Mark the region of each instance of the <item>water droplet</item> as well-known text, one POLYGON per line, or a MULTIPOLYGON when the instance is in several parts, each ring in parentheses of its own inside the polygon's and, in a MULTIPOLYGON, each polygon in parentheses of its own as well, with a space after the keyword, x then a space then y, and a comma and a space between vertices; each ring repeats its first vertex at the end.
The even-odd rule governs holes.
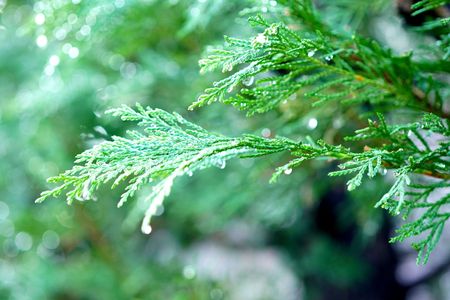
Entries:
POLYGON ((107 132, 105 128, 101 126, 96 126, 92 129, 98 133, 102 135, 107 136, 107 132))
POLYGON ((124 62, 124 57, 118 54, 115 54, 111 56, 108 61, 109 66, 114 70, 119 70, 122 65, 124 62))
POLYGON ((39 35, 36 39, 36 44, 39 48, 43 48, 47 46, 48 40, 46 36, 44 35, 39 35))
POLYGON ((248 77, 243 80, 242 79, 242 84, 246 86, 251 86, 254 82, 255 79, 254 76, 249 76, 251 77, 248 77))
POLYGON ((73 46, 69 43, 65 43, 62 47, 62 51, 67 54, 68 54, 69 51, 72 47, 73 46))
POLYGON ((382 175, 386 175, 387 173, 387 169, 383 168, 380 170, 380 172, 382 175))
POLYGON ((333 127, 339 129, 337 128, 341 128, 343 126, 344 122, 342 119, 343 118, 338 117, 338 118, 333 119, 333 127))
POLYGON ((37 15, 36 13, 35 20, 34 18, 36 24, 39 25, 43 25, 45 23, 45 19, 46 19, 44 14, 42 13, 38 13, 37 15))
POLYGON ((410 137, 414 134, 413 133, 410 129, 407 134, 408 137, 410 137))
POLYGON ((334 58, 333 57, 332 55, 329 55, 325 56, 325 58, 326 61, 330 61, 334 58))
POLYGON ((49 64, 53 66, 57 66, 60 62, 60 60, 59 56, 55 55, 52 55, 49 59, 49 64))
POLYGON ((265 138, 269 138, 271 135, 271 130, 268 128, 264 128, 263 130, 262 128, 261 135, 265 138))
POLYGON ((308 121, 308 128, 313 129, 315 129, 317 127, 318 123, 317 119, 315 118, 310 118, 308 121))
POLYGON ((134 77, 135 76, 137 72, 137 68, 136 64, 128 62, 124 62, 120 67, 120 72, 123 78, 124 77, 126 79, 130 79, 134 77))
POLYGON ((253 43, 255 45, 263 45, 267 43, 268 41, 268 37, 262 33, 259 34, 254 38, 253 43))
POLYGON ((187 279, 192 279, 196 276, 196 272, 194 267, 189 265, 183 268, 183 276, 187 279))
POLYGON ((66 38, 67 34, 67 30, 64 28, 56 28, 53 32, 54 37, 58 40, 64 40, 66 38))
POLYGON ((290 175, 291 174, 293 170, 291 168, 287 168, 289 169, 284 170, 284 174, 286 175, 290 175))
POLYGON ((91 31, 91 27, 88 25, 84 25, 80 28, 79 32, 84 36, 88 36, 89 35, 91 31))
POLYGON ((315 55, 316 51, 316 50, 313 49, 313 50, 308 51, 307 55, 309 56, 307 57, 313 57, 315 55))
POLYGON ((230 93, 233 91, 234 87, 233 85, 232 85, 228 87, 227 92, 230 93))
POLYGON ((77 15, 72 13, 73 14, 70 14, 67 18, 68 23, 71 24, 75 24, 78 20, 78 19, 77 15))
POLYGON ((52 250, 57 248, 60 242, 60 240, 59 236, 56 232, 49 230, 43 234, 42 240, 42 244, 43 244, 45 248, 52 250))
POLYGON ((25 232, 20 232, 16 235, 15 240, 15 244, 18 249, 23 251, 27 251, 31 249, 33 243, 31 235, 25 232))
POLYGON ((223 159, 219 159, 218 161, 217 159, 216 165, 218 168, 223 169, 226 167, 226 161, 223 159))
POLYGON ((91 180, 87 180, 83 185, 82 196, 81 194, 82 200, 88 200, 92 197, 91 196, 90 190, 91 180))
POLYGON ((146 223, 143 223, 141 227, 142 232, 145 234, 150 234, 152 231, 152 226, 151 228, 150 224, 146 223))
POLYGON ((77 58, 79 54, 79 49, 77 47, 73 47, 69 49, 68 52, 69 57, 73 59, 77 58))

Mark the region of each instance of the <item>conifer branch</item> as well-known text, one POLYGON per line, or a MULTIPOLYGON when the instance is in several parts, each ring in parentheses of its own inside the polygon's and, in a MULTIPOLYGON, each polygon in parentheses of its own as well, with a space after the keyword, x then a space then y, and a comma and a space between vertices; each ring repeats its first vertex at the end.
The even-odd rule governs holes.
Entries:
MULTIPOLYGON (((415 126, 443 135, 450 136, 450 131, 437 116, 427 114, 421 123, 396 126, 388 126, 380 114, 379 124, 371 121, 368 127, 358 131, 350 140, 390 139, 396 145, 396 149, 391 146, 378 149, 368 149, 361 153, 351 151, 347 148, 327 144, 321 140, 312 145, 283 138, 267 139, 252 135, 245 135, 239 138, 231 138, 210 132, 186 120, 176 113, 171 114, 158 109, 143 108, 138 104, 136 110, 123 106, 108 112, 126 121, 133 121, 143 128, 143 132, 128 131, 129 138, 113 137, 112 141, 103 142, 77 156, 76 164, 72 169, 48 180, 60 185, 49 191, 43 192, 37 202, 42 201, 49 197, 57 197, 64 192, 68 203, 78 200, 94 199, 93 193, 102 185, 112 182, 112 189, 124 181, 129 182, 118 203, 119 207, 139 189, 153 181, 157 182, 147 200, 149 204, 142 225, 142 232, 151 233, 150 221, 169 193, 176 178, 207 167, 216 166, 223 168, 227 160, 234 157, 250 158, 286 151, 295 157, 291 162, 277 169, 272 178, 273 183, 282 173, 288 174, 305 160, 321 158, 329 158, 346 161, 340 165, 341 171, 330 172, 330 176, 339 176, 356 175, 346 183, 350 191, 360 186, 365 175, 371 178, 382 172, 386 165, 394 170, 397 178, 391 188, 376 205, 389 209, 393 213, 398 214, 407 207, 411 208, 420 205, 420 201, 412 202, 408 198, 411 194, 406 190, 411 182, 408 173, 439 175, 443 178, 448 178, 449 163, 444 159, 439 167, 431 158, 450 156, 449 143, 445 143, 440 147, 412 154, 417 147, 401 137, 400 133, 415 126), (440 172, 433 171, 433 167, 437 168, 440 172)), ((434 237, 419 245, 432 249, 431 245, 438 237, 434 237)), ((431 234, 436 235, 441 231, 437 227, 431 234)), ((440 215, 440 220, 448 219, 448 215, 440 215)), ((445 203, 449 197, 444 197, 440 203, 445 203)), ((401 237, 406 238, 408 233, 402 233, 401 237)), ((418 222, 405 226, 409 228, 418 222)), ((422 231, 429 229, 426 225, 422 231)))
POLYGON ((138 105, 136 111, 125 106, 108 111, 115 116, 119 116, 123 121, 133 121, 143 128, 143 133, 134 130, 127 133, 131 138, 113 137, 111 141, 103 142, 77 156, 74 167, 58 176, 50 178, 49 182, 60 184, 55 189, 43 192, 36 202, 41 202, 50 197, 57 197, 64 192, 69 204, 76 200, 84 201, 94 198, 94 192, 102 185, 112 182, 111 187, 117 187, 121 182, 128 181, 127 186, 118 203, 119 208, 141 187, 153 181, 158 181, 148 199, 149 204, 142 226, 142 231, 148 233, 152 230, 149 224, 151 217, 155 215, 158 207, 162 205, 164 198, 169 194, 174 181, 178 177, 191 174, 196 171, 207 167, 216 166, 224 169, 227 160, 233 157, 255 157, 285 151, 297 152, 302 151, 311 151, 312 148, 284 138, 266 139, 251 135, 245 135, 240 138, 230 138, 210 132, 184 119, 176 113, 170 114, 164 111, 157 109, 144 108, 138 105))
POLYGON ((261 27, 265 30, 249 40, 244 40, 225 37, 226 48, 212 50, 208 56, 200 61, 201 73, 220 69, 224 72, 230 72, 239 67, 234 73, 222 80, 214 83, 212 88, 208 88, 190 107, 191 109, 218 101, 231 104, 251 115, 255 113, 262 113, 275 108, 292 96, 296 96, 303 101, 312 101, 314 106, 334 101, 350 104, 369 102, 377 106, 381 104, 397 107, 407 107, 414 110, 432 112, 443 117, 447 117, 447 113, 432 106, 425 96, 418 96, 413 84, 414 72, 417 68, 409 55, 396 57, 373 41, 355 37, 351 39, 341 36, 339 42, 329 42, 336 38, 332 35, 317 35, 313 38, 305 38, 282 23, 269 23, 260 16, 249 19, 251 26, 261 27))
MULTIPOLYGON (((108 184, 113 188, 126 181, 126 188, 118 202, 119 207, 145 185, 153 184, 152 193, 146 198, 149 203, 142 225, 142 232, 151 232, 150 222, 168 194, 177 178, 211 166, 224 167, 228 159, 257 157, 282 152, 287 153, 293 158, 274 172, 271 182, 278 180, 282 174, 289 174, 306 160, 325 158, 339 161, 339 170, 331 172, 329 176, 350 176, 346 187, 351 191, 363 185, 365 180, 385 175, 389 169, 394 176, 392 185, 375 205, 395 214, 402 214, 407 220, 415 209, 426 211, 414 220, 410 220, 399 229, 392 241, 400 241, 413 236, 424 235, 424 239, 415 245, 419 252, 418 263, 425 263, 438 241, 450 214, 443 209, 450 201, 448 190, 450 186, 450 116, 445 104, 448 84, 433 79, 436 72, 448 74, 446 59, 450 56, 450 39, 444 36, 436 60, 414 61, 412 52, 399 57, 373 40, 337 34, 322 21, 309 0, 279 0, 288 10, 288 14, 299 21, 301 26, 291 26, 282 22, 271 23, 259 15, 248 20, 260 33, 249 39, 225 38, 225 46, 211 51, 200 63, 202 73, 220 70, 228 76, 214 83, 188 109, 194 109, 217 101, 233 105, 251 115, 276 109, 286 101, 303 101, 315 107, 333 102, 358 108, 370 105, 369 114, 376 114, 378 120, 369 120, 367 127, 356 130, 354 135, 332 145, 321 140, 307 143, 279 137, 269 139, 253 135, 245 135, 234 138, 211 132, 186 120, 177 114, 139 106, 134 109, 125 106, 108 112, 124 121, 136 122, 141 129, 129 131, 127 138, 115 137, 78 155, 73 168, 48 180, 59 185, 52 190, 43 192, 37 202, 65 193, 67 201, 95 199, 94 194, 101 185, 108 184), (388 112, 399 109, 405 110, 424 117, 407 122, 392 124, 384 119, 388 112), (437 191, 444 191, 437 201, 432 201, 430 195, 437 191), (423 183, 423 176, 433 177, 435 181, 423 183), (351 148, 341 145, 350 142, 351 148), (421 73, 435 73, 428 77, 421 73)), ((447 2, 438 0, 423 0, 414 5, 417 14, 447 2)))

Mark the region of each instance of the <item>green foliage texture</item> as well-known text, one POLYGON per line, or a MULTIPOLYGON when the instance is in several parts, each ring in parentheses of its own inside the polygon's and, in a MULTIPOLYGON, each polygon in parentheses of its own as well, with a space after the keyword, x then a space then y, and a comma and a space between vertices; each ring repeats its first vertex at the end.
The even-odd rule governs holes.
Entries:
MULTIPOLYGON (((418 262, 425 263, 437 243, 450 214, 445 208, 449 203, 450 167, 449 89, 448 85, 449 61, 448 25, 445 19, 421 27, 420 50, 400 53, 352 29, 336 28, 327 23, 310 0, 280 0, 265 4, 253 3, 252 8, 242 11, 254 33, 250 38, 225 37, 224 45, 208 48, 204 57, 199 61, 201 73, 221 71, 224 75, 216 80, 189 107, 189 111, 217 102, 229 104, 246 113, 247 117, 275 112, 289 115, 281 127, 297 122, 315 130, 314 136, 298 134, 260 137, 254 134, 242 134, 235 137, 215 133, 188 121, 179 114, 137 104, 135 108, 126 105, 107 111, 123 121, 136 123, 139 129, 129 130, 125 137, 113 136, 111 140, 101 142, 77 156, 74 167, 49 180, 58 186, 41 194, 37 202, 64 194, 68 202, 90 200, 101 186, 108 184, 112 187, 124 186, 124 191, 118 202, 119 207, 144 186, 152 185, 152 191, 144 198, 147 205, 142 224, 142 232, 151 233, 150 220, 157 214, 177 178, 210 167, 224 168, 227 161, 232 158, 247 159, 280 153, 289 159, 275 170, 271 180, 275 185, 284 180, 280 175, 296 172, 299 166, 309 160, 338 162, 338 170, 330 171, 329 176, 346 176, 348 191, 363 187, 366 181, 385 175, 391 184, 376 202, 375 207, 381 207, 396 215, 402 215, 406 221, 398 230, 392 241, 402 241, 413 236, 423 237, 413 245, 419 251, 418 262), (353 134, 338 127, 333 139, 324 135, 337 119, 353 124, 353 134), (438 26, 444 31, 437 45, 428 46, 425 34, 438 26)), ((413 6, 414 14, 421 14, 448 1, 420 1, 413 6)))

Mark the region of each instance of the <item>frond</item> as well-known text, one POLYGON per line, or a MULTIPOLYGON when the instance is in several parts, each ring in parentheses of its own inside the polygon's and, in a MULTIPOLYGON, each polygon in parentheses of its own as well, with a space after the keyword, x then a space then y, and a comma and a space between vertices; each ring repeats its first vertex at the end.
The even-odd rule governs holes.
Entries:
POLYGON ((113 137, 112 141, 103 142, 77 156, 74 167, 60 175, 49 179, 50 182, 60 184, 52 190, 43 192, 36 201, 40 202, 49 197, 58 197, 63 191, 69 204, 76 200, 86 200, 93 199, 93 194, 100 186, 110 182, 113 189, 122 182, 127 180, 127 186, 118 203, 119 207, 145 185, 154 181, 157 182, 147 200, 149 204, 142 226, 144 232, 149 233, 151 229, 149 225, 150 220, 165 198, 170 192, 175 179, 186 174, 190 175, 198 170, 213 166, 224 168, 227 160, 234 157, 254 157, 298 148, 298 143, 283 138, 273 139, 266 139, 248 134, 240 138, 229 138, 219 134, 212 133, 186 120, 176 113, 171 114, 159 109, 144 108, 137 104, 136 110, 125 106, 108 111, 115 116, 119 116, 123 121, 137 122, 144 132, 128 131, 129 138, 113 137))

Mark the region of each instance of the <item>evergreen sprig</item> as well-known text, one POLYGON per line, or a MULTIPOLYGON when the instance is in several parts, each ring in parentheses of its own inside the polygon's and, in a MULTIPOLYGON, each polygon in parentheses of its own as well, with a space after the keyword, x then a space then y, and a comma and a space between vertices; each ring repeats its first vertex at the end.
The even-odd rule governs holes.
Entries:
POLYGON ((136 110, 124 106, 109 111, 112 115, 120 117, 124 121, 133 121, 143 128, 143 132, 133 130, 128 132, 129 138, 113 136, 112 141, 103 142, 77 156, 74 167, 60 175, 48 180, 61 185, 49 191, 43 192, 36 202, 40 202, 49 197, 56 197, 66 190, 65 195, 69 204, 76 200, 88 200, 94 198, 93 194, 100 185, 112 182, 112 189, 122 182, 128 180, 126 188, 118 203, 119 207, 141 187, 153 181, 158 181, 148 198, 149 204, 142 226, 142 231, 148 233, 152 230, 149 224, 150 220, 169 193, 175 179, 186 174, 190 175, 197 170, 212 166, 224 168, 227 160, 233 157, 254 157, 298 148, 298 143, 283 138, 267 139, 251 135, 246 135, 240 138, 230 138, 210 132, 186 120, 176 113, 171 114, 159 109, 145 109, 138 104, 136 110))
POLYGON ((292 96, 302 101, 309 101, 316 105, 334 101, 348 104, 369 103, 384 109, 395 107, 406 107, 440 114, 439 103, 432 105, 413 83, 416 71, 420 70, 420 65, 413 62, 410 53, 402 56, 396 56, 388 49, 384 49, 377 42, 359 37, 336 36, 332 34, 317 33, 308 39, 282 23, 269 23, 260 16, 249 18, 251 26, 264 28, 263 32, 248 40, 225 37, 225 47, 211 50, 208 56, 200 61, 201 73, 220 69, 225 73, 237 69, 232 75, 213 83, 213 87, 207 89, 190 107, 191 109, 218 101, 231 104, 251 115, 255 113, 263 113, 278 107, 280 103, 292 96))
POLYGON ((363 79, 327 63, 337 53, 343 51, 329 46, 324 36, 314 39, 303 38, 283 24, 279 23, 269 24, 261 17, 250 18, 250 23, 254 26, 262 26, 265 30, 249 40, 226 38, 226 49, 211 50, 211 55, 200 61, 201 71, 205 72, 221 68, 223 72, 231 71, 235 68, 244 65, 244 67, 225 79, 214 83, 214 87, 206 90, 191 107, 201 106, 217 101, 221 101, 232 104, 243 110, 247 110, 249 115, 268 111, 278 106, 281 102, 301 89, 305 89, 304 97, 318 101, 347 99, 351 96, 353 91, 361 90, 360 95, 366 96, 378 93, 379 89, 374 90, 369 87, 363 79), (241 88, 237 95, 226 97, 237 88, 241 88), (355 81, 361 81, 354 85, 348 84, 355 81), (255 76, 262 77, 255 81, 255 76), (366 88, 367 94, 363 93, 366 88), (255 84, 254 88, 249 87, 255 84))
MULTIPOLYGON (((209 55, 200 61, 201 73, 220 70, 229 76, 214 83, 191 105, 190 109, 218 101, 231 104, 251 115, 277 109, 281 103, 293 98, 313 105, 346 104, 347 110, 365 107, 369 115, 375 115, 363 129, 360 121, 354 135, 349 136, 333 145, 320 140, 313 142, 302 142, 280 137, 270 139, 249 135, 233 138, 210 132, 186 120, 176 113, 171 114, 159 109, 144 108, 138 105, 136 110, 125 106, 109 111, 123 120, 137 122, 142 131, 128 131, 128 138, 114 137, 79 155, 73 168, 49 180, 60 185, 42 194, 38 201, 66 192, 67 201, 90 199, 101 184, 112 182, 112 188, 127 180, 127 185, 119 203, 119 207, 145 184, 156 182, 148 199, 149 205, 141 229, 148 234, 151 230, 150 220, 169 193, 176 178, 210 166, 223 167, 228 159, 235 157, 246 158, 287 151, 293 158, 274 172, 271 182, 275 182, 282 174, 289 174, 305 160, 324 158, 338 160, 340 170, 331 172, 329 176, 352 176, 346 184, 350 191, 362 185, 365 177, 372 178, 390 172, 394 177, 392 185, 376 204, 394 214, 402 214, 409 221, 399 229, 398 234, 392 241, 401 241, 412 236, 425 235, 425 240, 414 245, 419 251, 418 263, 425 263, 440 237, 444 224, 450 216, 443 208, 450 202, 448 191, 450 184, 450 116, 445 107, 448 83, 434 75, 448 72, 443 62, 448 54, 448 40, 443 39, 443 56, 431 61, 420 61, 411 53, 397 55, 373 40, 333 32, 319 17, 309 0, 278 1, 287 9, 287 14, 298 21, 301 26, 277 22, 273 23, 260 16, 250 18, 250 24, 261 32, 249 39, 225 38, 225 46, 210 51, 209 55), (415 117, 409 122, 387 121, 392 111, 403 112, 415 117), (425 209, 425 213, 414 220, 412 211, 425 209), (442 193, 438 200, 433 200, 432 194, 439 189, 442 193)), ((415 8, 420 12, 444 1, 420 1, 415 8)))
POLYGON ((424 212, 414 221, 404 224, 401 228, 396 231, 397 235, 390 242, 395 242, 402 241, 413 236, 422 236, 422 240, 418 242, 413 243, 413 247, 417 249, 419 253, 417 260, 418 263, 426 263, 432 251, 436 246, 441 234, 446 221, 450 218, 450 213, 445 210, 450 201, 450 194, 447 192, 450 187, 450 183, 446 182, 437 182, 439 183, 417 184, 411 184, 407 193, 407 200, 404 201, 403 208, 405 219, 415 208, 424 212))
MULTIPOLYGON (((414 154, 418 147, 404 139, 395 138, 397 133, 415 127, 432 131, 436 133, 448 135, 450 130, 436 116, 427 114, 422 122, 405 126, 387 126, 382 118, 380 127, 374 122, 364 130, 360 130, 352 139, 358 138, 373 139, 379 138, 391 140, 398 144, 395 149, 392 145, 376 149, 368 149, 361 153, 351 151, 346 147, 329 145, 322 141, 318 141, 312 145, 280 137, 271 139, 250 135, 233 138, 210 132, 186 120, 176 113, 171 114, 159 109, 144 108, 137 104, 136 110, 125 106, 108 111, 115 116, 119 116, 123 121, 133 121, 143 128, 143 133, 135 130, 128 132, 129 138, 113 137, 111 141, 104 142, 78 155, 74 168, 48 180, 60 185, 49 191, 43 192, 37 203, 49 197, 57 197, 64 191, 69 204, 74 200, 86 200, 94 198, 93 194, 99 186, 111 182, 112 189, 125 180, 129 180, 118 204, 120 206, 139 189, 144 185, 156 181, 152 192, 147 199, 149 203, 142 225, 143 232, 150 233, 151 229, 149 222, 170 192, 175 178, 212 166, 223 168, 227 160, 234 157, 248 158, 286 151, 296 158, 276 170, 271 181, 275 180, 283 173, 290 174, 293 168, 305 160, 325 157, 346 161, 340 165, 341 171, 330 172, 330 176, 343 176, 357 174, 347 182, 348 189, 352 190, 361 185, 364 176, 373 177, 379 173, 385 174, 386 167, 395 171, 396 180, 390 189, 376 205, 384 207, 397 214, 402 210, 416 208, 417 201, 410 201, 410 196, 417 195, 406 190, 411 183, 408 173, 429 175, 439 178, 450 178, 448 161, 442 158, 450 156, 449 142, 445 143, 433 150, 427 148, 414 154), (439 162, 430 160, 439 157, 439 162)), ((430 229, 420 219, 402 227, 399 237, 392 240, 399 240, 430 229)), ((441 207, 449 197, 445 197, 438 203, 441 207)), ((417 246, 426 247, 432 249, 428 242, 417 246)), ((428 253, 422 258, 426 261, 428 253)), ((429 234, 436 235, 435 230, 429 234)), ((423 207, 420 203, 417 207, 423 207)))
POLYGON ((387 169, 391 169, 396 179, 387 193, 376 203, 376 207, 380 206, 395 214, 403 213, 405 219, 409 218, 414 210, 427 210, 420 217, 404 224, 397 232, 397 236, 391 239, 392 242, 404 240, 413 236, 426 236, 423 240, 412 245, 419 251, 417 263, 426 263, 431 252, 435 247, 441 235, 444 224, 450 216, 445 210, 445 206, 450 203, 449 191, 450 185, 450 144, 448 140, 449 128, 438 116, 431 114, 425 114, 421 122, 387 126, 383 117, 379 114, 379 122, 370 121, 368 127, 357 131, 356 135, 346 139, 351 141, 362 140, 373 143, 377 140, 390 141, 375 149, 366 148, 367 152, 360 154, 361 158, 355 158, 351 161, 340 165, 343 170, 330 173, 330 176, 356 174, 348 183, 349 191, 361 184, 362 178, 365 174, 372 178, 378 172, 386 175, 387 169), (437 182, 425 180, 419 174, 436 178, 437 182), (435 144, 429 145, 430 136, 435 144))

